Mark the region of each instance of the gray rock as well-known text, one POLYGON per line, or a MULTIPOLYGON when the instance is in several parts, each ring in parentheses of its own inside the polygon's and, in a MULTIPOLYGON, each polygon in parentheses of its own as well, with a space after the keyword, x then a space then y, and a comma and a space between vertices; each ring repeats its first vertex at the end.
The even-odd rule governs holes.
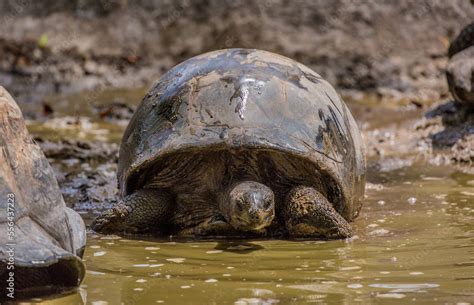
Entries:
POLYGON ((451 58, 448 64, 446 74, 450 91, 456 100, 474 107, 474 45, 456 54, 451 58))

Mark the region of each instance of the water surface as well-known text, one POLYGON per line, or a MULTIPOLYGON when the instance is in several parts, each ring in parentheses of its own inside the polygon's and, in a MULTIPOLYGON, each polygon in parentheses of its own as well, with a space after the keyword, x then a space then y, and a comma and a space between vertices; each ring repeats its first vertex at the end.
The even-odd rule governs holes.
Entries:
POLYGON ((230 241, 134 240, 111 236, 89 235, 88 246, 84 257, 87 268, 86 278, 77 293, 53 300, 45 301, 44 304, 261 304, 407 304, 461 304, 474 303, 474 176, 463 174, 450 167, 432 167, 424 165, 414 166, 386 173, 371 173, 367 190, 367 198, 361 215, 354 224, 357 236, 349 240, 337 241, 297 241, 275 240, 230 241))
MULTIPOLYGON (((435 167, 424 163, 402 162, 402 167, 376 167, 370 159, 366 197, 361 215, 353 224, 357 236, 348 240, 322 241, 255 240, 239 241, 147 240, 89 234, 84 260, 87 267, 86 278, 77 292, 56 298, 31 300, 43 304, 218 304, 427 304, 474 304, 474 176, 462 173, 453 166, 435 167)), ((30 122, 29 127, 33 134, 54 137, 79 137, 83 134, 85 140, 93 140, 119 142, 124 125, 117 126, 98 120, 93 111, 86 107, 80 107, 81 96, 73 96, 65 99, 52 99, 51 104, 59 105, 56 115, 80 117, 85 120, 85 128, 79 123, 69 127, 30 122)), ((92 95, 99 102, 127 96, 124 92, 103 92, 92 95)), ((372 127, 383 124, 378 118, 387 116, 368 113, 365 117, 372 127)), ((123 102, 136 105, 142 93, 130 92, 130 98, 123 102)), ((411 115, 402 112, 400 118, 411 115)), ((363 108, 352 109, 361 112, 363 108)))

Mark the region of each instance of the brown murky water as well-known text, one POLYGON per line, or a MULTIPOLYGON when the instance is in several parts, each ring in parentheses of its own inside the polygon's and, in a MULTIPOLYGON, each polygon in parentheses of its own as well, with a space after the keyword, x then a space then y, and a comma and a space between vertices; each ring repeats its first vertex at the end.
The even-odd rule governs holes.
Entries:
POLYGON ((111 236, 98 236, 90 233, 84 259, 87 269, 86 279, 76 293, 47 300, 33 300, 43 304, 286 304, 474 304, 474 176, 461 173, 453 167, 437 167, 416 163, 410 166, 387 172, 373 171, 369 173, 365 204, 360 217, 354 223, 356 236, 350 240, 336 241, 302 241, 266 240, 226 241, 158 240, 134 240, 111 236))

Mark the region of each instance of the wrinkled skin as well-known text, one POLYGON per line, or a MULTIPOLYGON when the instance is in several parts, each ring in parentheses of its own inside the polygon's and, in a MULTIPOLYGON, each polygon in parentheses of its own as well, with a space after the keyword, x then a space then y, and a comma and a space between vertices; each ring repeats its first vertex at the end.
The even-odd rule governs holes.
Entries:
POLYGON ((230 191, 228 199, 220 203, 226 221, 233 227, 238 230, 249 231, 257 231, 266 227, 269 226, 274 218, 275 210, 274 194, 271 189, 264 185, 257 182, 249 181, 241 182, 230 191))
POLYGON ((61 194, 53 171, 38 145, 29 136, 20 110, 8 92, 0 85, 0 211, 15 211, 10 214, 0 213, 0 232, 7 232, 13 219, 7 217, 14 216, 14 238, 10 240, 7 234, 0 234, 0 276, 2 290, 1 299, 7 295, 5 284, 8 276, 7 265, 10 249, 14 247, 15 265, 15 298, 53 293, 73 289, 79 285, 85 275, 85 268, 80 258, 84 250, 86 239, 85 226, 80 216, 74 211, 66 207, 61 194))
POLYGON ((285 57, 259 50, 231 49, 208 53, 190 59, 170 70, 145 97, 132 118, 124 135, 120 150, 118 176, 121 198, 117 206, 97 218, 92 226, 94 230, 105 233, 116 232, 219 236, 283 235, 297 237, 309 237, 344 238, 352 234, 349 223, 360 211, 365 181, 365 157, 359 130, 346 106, 332 87, 314 71, 285 57), (305 196, 290 196, 293 192, 305 196))

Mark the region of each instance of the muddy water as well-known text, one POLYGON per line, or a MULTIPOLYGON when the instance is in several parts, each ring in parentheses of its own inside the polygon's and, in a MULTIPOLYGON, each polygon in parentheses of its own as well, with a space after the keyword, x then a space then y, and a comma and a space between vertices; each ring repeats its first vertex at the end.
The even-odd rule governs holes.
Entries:
POLYGON ((160 240, 131 239, 114 236, 100 236, 90 233, 84 259, 87 267, 86 279, 76 293, 47 300, 33 300, 45 304, 285 304, 474 304, 474 176, 461 173, 453 167, 438 167, 409 162, 410 166, 388 171, 371 170, 368 175, 367 196, 361 215, 353 224, 357 235, 348 241, 296 241, 274 240, 224 241, 160 240))
MULTIPOLYGON (((113 109, 117 108, 117 104, 121 106, 119 109, 126 107, 133 109, 138 105, 142 97, 146 94, 147 88, 139 88, 135 89, 105 89, 68 95, 59 95, 47 96, 44 100, 44 104, 52 106, 54 110, 50 117, 43 117, 39 120, 27 120, 28 129, 34 135, 48 140, 57 141, 63 139, 70 139, 86 141, 98 141, 119 143, 128 120, 121 118, 108 118, 106 114, 108 108, 113 109)), ((43 112, 40 106, 33 104, 20 105, 23 113, 39 115, 43 112)))

